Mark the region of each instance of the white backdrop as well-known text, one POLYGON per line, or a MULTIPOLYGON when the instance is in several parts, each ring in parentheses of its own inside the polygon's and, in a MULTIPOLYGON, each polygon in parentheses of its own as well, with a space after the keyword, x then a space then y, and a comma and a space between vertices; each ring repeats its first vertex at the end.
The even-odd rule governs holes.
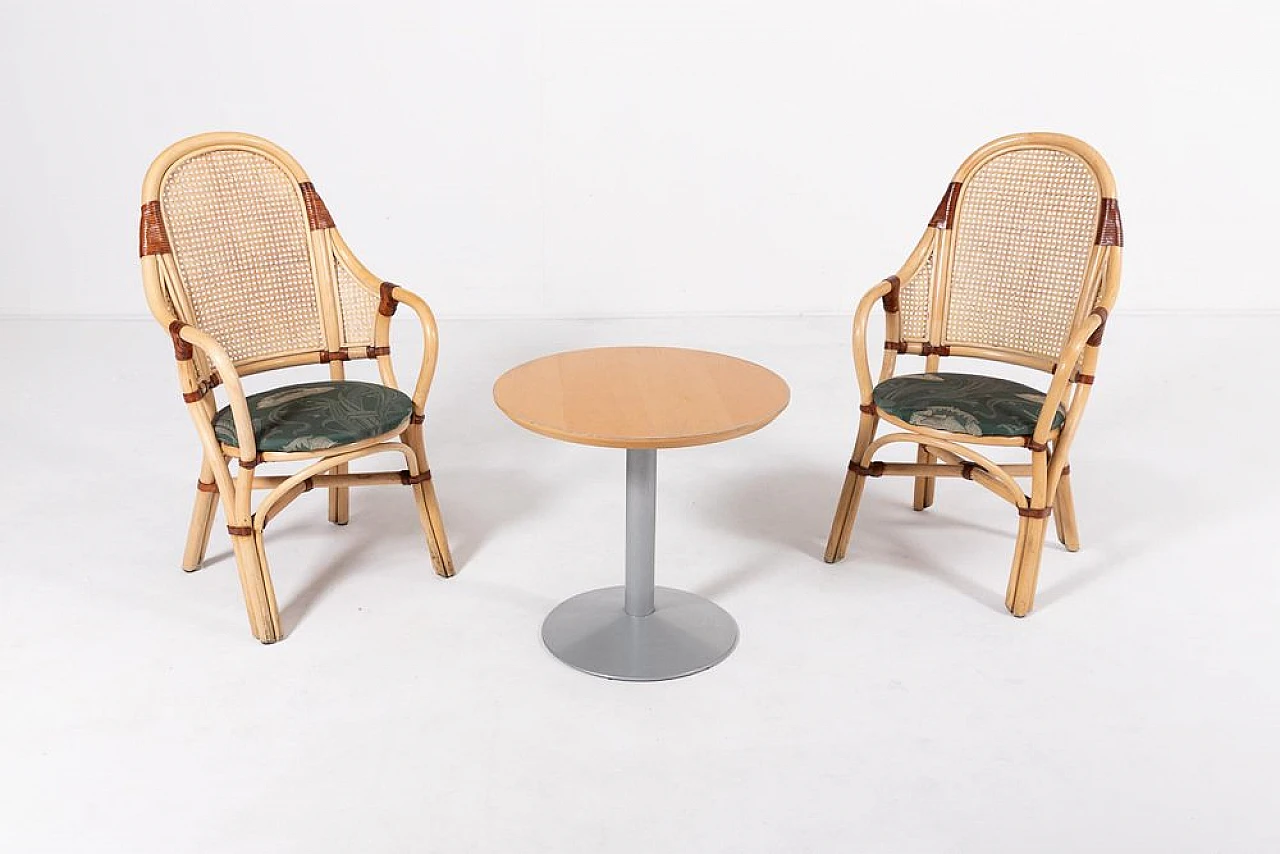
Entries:
POLYGON ((1176 3, 1100 2, 832 3, 666 2, 413 2, 25 3, 3 0, 0 47, 6 129, 0 166, 6 246, 0 258, 0 315, 145 315, 135 255, 139 184, 151 157, 179 136, 229 128, 268 136, 292 151, 311 174, 351 245, 378 274, 423 292, 442 316, 839 312, 906 256, 963 156, 989 138, 1018 130, 1056 130, 1081 136, 1103 151, 1117 175, 1129 249, 1121 310, 1191 310, 1207 304, 1218 310, 1280 309, 1280 287, 1256 273, 1279 193, 1274 157, 1277 13, 1266 3, 1221 2, 1192 14, 1176 3))

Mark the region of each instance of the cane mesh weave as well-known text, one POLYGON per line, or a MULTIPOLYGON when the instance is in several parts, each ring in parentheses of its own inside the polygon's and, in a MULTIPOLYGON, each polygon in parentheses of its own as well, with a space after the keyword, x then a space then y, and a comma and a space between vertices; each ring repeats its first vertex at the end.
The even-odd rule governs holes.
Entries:
POLYGON ((374 344, 374 324, 379 297, 360 284, 355 275, 339 260, 335 266, 342 340, 342 346, 353 346, 370 345, 374 344))
POLYGON ((926 341, 928 337, 929 305, 930 284, 933 270, 933 255, 931 251, 918 269, 908 281, 901 286, 899 295, 900 309, 901 333, 902 340, 926 341))
POLYGON ((214 337, 235 361, 325 349, 321 313, 311 265, 308 222, 298 185, 289 173, 265 156, 244 150, 225 149, 201 152, 176 164, 167 174, 160 193, 163 216, 181 281, 196 317, 187 319, 214 337))
POLYGON ((1085 282, 1088 262, 1097 226, 1101 195, 1096 178, 1086 163, 1075 155, 1051 149, 1021 149, 997 156, 979 168, 964 184, 956 217, 944 339, 946 344, 965 344, 1019 351, 1057 358, 1074 322, 1085 282))

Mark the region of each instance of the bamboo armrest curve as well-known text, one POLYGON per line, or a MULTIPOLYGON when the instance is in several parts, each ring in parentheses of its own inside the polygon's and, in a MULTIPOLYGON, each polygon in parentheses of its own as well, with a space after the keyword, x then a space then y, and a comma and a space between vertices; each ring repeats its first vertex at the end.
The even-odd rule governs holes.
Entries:
POLYGON ((182 324, 176 334, 184 341, 201 350, 217 371, 227 395, 233 418, 241 461, 253 463, 257 456, 256 441, 252 427, 252 421, 240 378, 230 357, 222 346, 209 334, 190 324, 182 324))
POLYGON ((392 299, 409 307, 418 319, 422 329, 423 341, 422 362, 412 395, 416 414, 421 417, 436 367, 438 355, 438 326, 434 315, 426 301, 414 293, 400 286, 394 286, 390 292, 392 299))
POLYGON ((866 350, 866 335, 870 314, 876 303, 880 301, 897 287, 891 279, 884 279, 865 293, 859 302, 853 318, 853 339, 852 346, 854 363, 860 391, 861 404, 870 404, 873 388, 866 350))
POLYGON ((1086 347, 1093 347, 1096 353, 1096 345, 1089 342, 1104 322, 1103 318, 1097 314, 1090 314, 1072 333, 1061 353, 1042 407, 1033 435, 1033 440, 1040 444, 1045 443, 1052 430, 1055 415, 1065 396, 1082 354, 1086 347))

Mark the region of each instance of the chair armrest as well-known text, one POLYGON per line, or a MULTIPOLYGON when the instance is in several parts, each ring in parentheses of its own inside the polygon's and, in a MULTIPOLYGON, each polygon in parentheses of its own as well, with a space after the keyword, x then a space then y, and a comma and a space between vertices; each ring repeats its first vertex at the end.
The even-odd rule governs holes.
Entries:
POLYGON ((422 298, 400 286, 393 286, 390 291, 390 298, 409 307, 417 317, 422 329, 423 341, 422 362, 412 395, 411 394, 417 416, 423 415, 426 400, 436 369, 438 353, 438 327, 433 313, 427 303, 422 298))
POLYGON ((194 326, 179 322, 175 335, 183 341, 201 350, 217 372, 227 394, 238 441, 239 458, 242 463, 253 463, 257 458, 256 440, 252 427, 252 422, 242 384, 233 362, 225 350, 213 337, 194 326))
POLYGON ((1105 322, 1103 314, 1091 313, 1073 332, 1061 353, 1032 437, 1034 442, 1041 445, 1047 442, 1058 409, 1066 393, 1081 357, 1086 347, 1097 348, 1098 342, 1095 337, 1105 322))
POLYGON ((865 405, 870 404, 874 385, 872 381, 867 357, 866 340, 867 326, 871 312, 876 302, 880 301, 895 288, 895 284, 886 278, 868 291, 861 299, 855 311, 853 319, 853 341, 852 345, 855 370, 859 385, 861 403, 865 405))

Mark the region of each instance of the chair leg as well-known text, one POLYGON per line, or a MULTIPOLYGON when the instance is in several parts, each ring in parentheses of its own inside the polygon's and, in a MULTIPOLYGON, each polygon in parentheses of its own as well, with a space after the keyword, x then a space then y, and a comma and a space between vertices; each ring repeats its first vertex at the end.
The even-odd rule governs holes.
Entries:
POLYGON ((199 477, 194 505, 189 526, 189 530, 182 562, 182 569, 187 572, 193 572, 200 568, 205 556, 212 526, 216 514, 217 490, 210 467, 207 462, 202 465, 199 477))
MULTIPOLYGON (((913 510, 921 511, 931 506, 934 500, 936 482, 936 478, 930 477, 915 477, 914 483, 913 510)), ((917 464, 931 464, 935 462, 934 456, 929 452, 925 446, 921 445, 918 449, 917 456, 917 464)))
MULTIPOLYGON (((432 480, 428 479, 413 486, 414 497, 419 513, 420 520, 426 536, 433 565, 437 574, 446 578, 454 576, 455 570, 440 509, 432 480)), ((430 472, 427 460, 420 426, 410 426, 402 437, 416 455, 420 472, 430 472)))
POLYGON ((274 643, 283 637, 278 609, 266 559, 262 531, 250 535, 232 535, 233 546, 251 629, 254 637, 264 644, 274 643))
MULTIPOLYGON (((350 487, 329 487, 328 492, 328 517, 330 522, 337 525, 347 525, 349 520, 349 509, 350 487)), ((344 464, 333 468, 333 474, 348 474, 348 466, 344 464)))
POLYGON ((860 418, 859 431, 851 458, 850 468, 846 474, 833 520, 824 557, 825 562, 833 563, 844 558, 848 546, 866 478, 853 470, 852 465, 859 462, 864 452, 874 436, 878 419, 874 416, 864 413, 860 418))
POLYGON ((1032 610, 1037 587, 1039 569, 1047 527, 1047 518, 1036 518, 1019 516, 1019 528, 1005 602, 1007 608, 1015 617, 1024 617, 1032 610))
POLYGON ((1072 491, 1070 481, 1069 469, 1065 469, 1061 476, 1054 501, 1054 517, 1058 539, 1071 553, 1080 550, 1080 544, 1072 491))

